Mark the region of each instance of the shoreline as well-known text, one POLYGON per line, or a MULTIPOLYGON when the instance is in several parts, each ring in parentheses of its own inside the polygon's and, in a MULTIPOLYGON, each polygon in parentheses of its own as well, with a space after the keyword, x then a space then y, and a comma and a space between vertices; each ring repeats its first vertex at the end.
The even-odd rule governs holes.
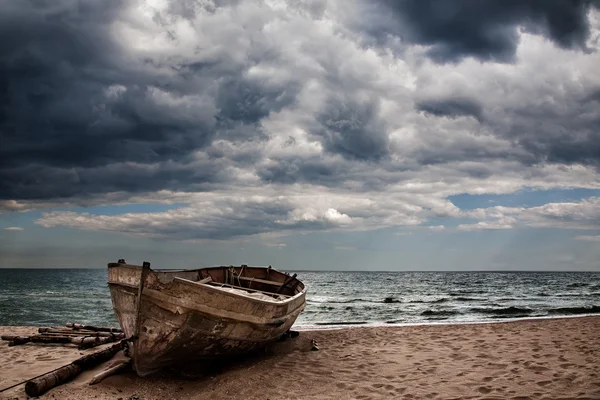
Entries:
POLYGON ((436 321, 426 322, 404 323, 367 322, 363 323, 351 323, 343 322, 325 323, 314 325, 293 326, 292 329, 304 332, 327 330, 347 329, 352 328, 385 327, 400 327, 423 326, 442 326, 465 325, 494 324, 499 324, 523 321, 552 320, 557 319, 562 319, 600 317, 600 313, 593 313, 591 314, 563 315, 548 316, 528 317, 509 318, 482 320, 464 321, 436 321))
MULTIPOLYGON (((266 352, 209 369, 187 371, 185 377, 165 371, 148 378, 139 378, 132 372, 110 377, 96 386, 88 386, 91 377, 105 368, 110 362, 80 375, 73 381, 53 389, 39 398, 48 399, 116 400, 136 398, 142 400, 187 398, 194 400, 209 398, 217 400, 234 399, 332 399, 345 398, 368 399, 451 399, 466 398, 483 400, 506 399, 600 399, 600 346, 597 341, 597 334, 600 330, 600 315, 562 318, 532 318, 500 323, 432 324, 404 326, 361 326, 319 330, 301 330, 299 337, 270 345, 266 352), (317 340, 320 351, 311 351, 311 340, 317 340)), ((81 352, 73 348, 27 345, 11 347, 0 343, 0 362, 3 366, 3 373, 0 377, 0 389, 66 364, 80 356, 81 352)), ((0 394, 1 399, 25 399, 23 384, 0 394)), ((35 327, 0 327, 0 333, 31 333, 35 327)))
MULTIPOLYGON (((522 321, 530 321, 545 320, 583 318, 597 317, 600 318, 600 313, 592 313, 588 314, 564 315, 542 316, 535 316, 508 318, 479 320, 457 321, 446 321, 414 322, 399 323, 348 321, 350 322, 324 322, 315 324, 297 325, 292 326, 292 330, 304 332, 361 328, 403 327, 422 326, 442 326, 465 325, 494 324, 501 324, 522 321)), ((0 324, 0 329, 7 328, 29 328, 62 326, 65 324, 47 324, 25 325, 21 324, 17 325, 4 325, 0 324)), ((86 323, 79 321, 67 321, 71 322, 86 323)))

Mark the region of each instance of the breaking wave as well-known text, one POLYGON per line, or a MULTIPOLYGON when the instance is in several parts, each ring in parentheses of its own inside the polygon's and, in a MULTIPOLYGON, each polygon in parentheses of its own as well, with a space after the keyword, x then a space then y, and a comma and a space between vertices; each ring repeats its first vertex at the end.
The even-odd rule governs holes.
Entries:
POLYGON ((600 313, 600 306, 593 305, 586 307, 564 307, 551 309, 547 310, 549 315, 566 315, 589 314, 595 314, 600 313))
POLYGON ((483 314, 504 315, 530 315, 533 311, 532 309, 510 306, 512 307, 498 308, 472 308, 471 311, 477 313, 483 314))

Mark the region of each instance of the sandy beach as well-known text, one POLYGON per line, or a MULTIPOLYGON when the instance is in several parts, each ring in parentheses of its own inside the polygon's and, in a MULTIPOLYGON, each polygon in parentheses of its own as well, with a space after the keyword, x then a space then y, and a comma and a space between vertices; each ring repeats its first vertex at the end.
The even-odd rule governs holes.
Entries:
MULTIPOLYGON (((366 327, 316 331, 302 331, 300 337, 272 345, 265 353, 219 367, 190 370, 183 376, 167 371, 142 380, 130 372, 108 378, 95 386, 88 386, 89 379, 115 360, 84 373, 73 381, 50 391, 40 398, 47 399, 264 399, 497 399, 600 399, 600 316, 573 318, 526 320, 513 322, 486 324, 409 326, 399 327, 366 327), (320 351, 311 351, 311 338, 318 342, 320 351)), ((0 362, 2 366, 0 377, 0 390, 65 364, 92 350, 83 351, 59 346, 28 345, 8 347, 4 341, 0 346, 0 362)), ((26 399, 23 385, 1 392, 3 399, 26 399)), ((31 327, 0 327, 1 334, 27 334, 36 331, 31 327)))

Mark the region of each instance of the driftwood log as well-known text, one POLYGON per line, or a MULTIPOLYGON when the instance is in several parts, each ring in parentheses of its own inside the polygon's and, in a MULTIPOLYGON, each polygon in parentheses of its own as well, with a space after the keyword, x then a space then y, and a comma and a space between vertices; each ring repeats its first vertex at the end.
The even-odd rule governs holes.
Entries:
POLYGON ((82 335, 73 337, 69 335, 63 336, 54 335, 48 336, 41 335, 27 336, 21 336, 3 335, 1 340, 9 340, 9 347, 12 346, 22 345, 28 343, 51 343, 76 344, 80 349, 84 349, 104 344, 114 342, 123 338, 120 337, 80 336, 82 335))
POLYGON ((97 374, 90 380, 89 385, 93 385, 100 382, 109 376, 113 375, 124 369, 129 366, 132 360, 128 359, 127 360, 123 360, 119 363, 97 374))
POLYGON ((65 328, 59 328, 39 327, 38 332, 46 335, 51 334, 72 335, 83 336, 81 335, 89 336, 112 337, 116 337, 120 339, 124 338, 124 333, 115 331, 113 332, 98 331, 86 330, 76 330, 65 328))
POLYGON ((84 325, 76 323, 68 323, 67 322, 66 327, 71 328, 77 330, 87 330, 101 332, 116 332, 121 333, 123 332, 121 328, 109 327, 100 327, 89 325, 84 325))
POLYGON ((10 340, 8 345, 11 346, 21 345, 32 342, 33 343, 70 343, 73 338, 64 336, 65 337, 54 337, 36 336, 38 335, 30 336, 2 336, 2 340, 10 340))
POLYGON ((127 341, 123 340, 108 348, 82 357, 65 366, 28 381, 25 385, 25 391, 28 396, 32 397, 36 397, 59 385, 69 381, 78 375, 83 371, 94 367, 101 363, 109 360, 119 351, 124 348, 127 341))

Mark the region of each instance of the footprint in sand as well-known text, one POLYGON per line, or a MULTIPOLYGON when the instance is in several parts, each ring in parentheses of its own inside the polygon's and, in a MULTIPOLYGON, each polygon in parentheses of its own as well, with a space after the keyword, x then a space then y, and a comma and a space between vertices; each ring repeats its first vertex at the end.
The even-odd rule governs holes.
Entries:
POLYGON ((479 392, 483 394, 490 394, 488 393, 492 392, 492 388, 488 386, 482 386, 477 389, 478 391, 479 392))
POLYGON ((548 385, 552 383, 552 381, 546 380, 544 381, 538 381, 537 384, 538 386, 542 386, 543 387, 548 385))

